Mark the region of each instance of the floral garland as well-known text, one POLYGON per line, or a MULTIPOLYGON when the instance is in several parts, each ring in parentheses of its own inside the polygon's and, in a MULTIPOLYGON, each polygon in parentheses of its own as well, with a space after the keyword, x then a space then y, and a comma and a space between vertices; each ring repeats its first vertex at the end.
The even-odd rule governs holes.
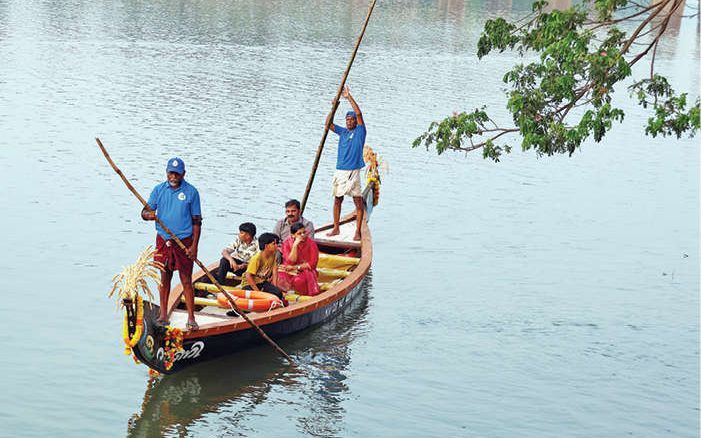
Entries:
POLYGON ((164 338, 164 358, 163 362, 166 370, 170 370, 175 362, 175 357, 176 353, 183 350, 183 334, 180 329, 168 326, 164 338))
POLYGON ((381 157, 369 146, 365 145, 363 153, 363 158, 367 166, 366 174, 367 176, 366 185, 373 184, 373 206, 377 206, 379 200, 381 179, 379 170, 381 157))
POLYGON ((136 305, 136 325, 134 333, 130 338, 129 333, 128 314, 125 310, 123 326, 123 339, 125 344, 124 355, 131 355, 133 349, 139 341, 143 333, 144 324, 143 321, 143 314, 144 310, 143 299, 138 295, 136 295, 135 303, 136 305))

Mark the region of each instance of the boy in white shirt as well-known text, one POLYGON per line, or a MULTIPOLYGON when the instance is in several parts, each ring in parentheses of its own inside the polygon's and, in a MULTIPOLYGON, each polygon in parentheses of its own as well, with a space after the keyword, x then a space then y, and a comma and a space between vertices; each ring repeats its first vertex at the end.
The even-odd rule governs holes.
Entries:
POLYGON ((239 225, 239 232, 237 237, 232 244, 223 249, 217 276, 218 283, 224 284, 228 272, 234 272, 235 275, 241 275, 247 270, 249 260, 258 252, 258 243, 255 239, 256 231, 256 226, 252 223, 246 222, 239 225))

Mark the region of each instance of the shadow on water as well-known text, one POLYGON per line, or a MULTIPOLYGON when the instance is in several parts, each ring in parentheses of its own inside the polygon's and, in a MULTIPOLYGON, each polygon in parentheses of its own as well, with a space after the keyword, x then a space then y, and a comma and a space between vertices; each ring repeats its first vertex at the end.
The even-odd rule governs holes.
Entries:
POLYGON ((208 414, 222 415, 229 424, 227 433, 244 435, 253 431, 246 423, 257 406, 266 402, 272 390, 282 388, 299 396, 294 402, 307 414, 298 419, 297 430, 303 434, 315 436, 329 436, 338 434, 344 413, 341 403, 345 398, 348 389, 345 383, 347 370, 351 360, 351 343, 368 331, 368 312, 373 273, 369 272, 358 296, 343 312, 328 322, 284 339, 280 344, 295 360, 299 366, 294 368, 288 367, 271 348, 262 346, 217 360, 188 368, 175 375, 149 379, 141 407, 128 421, 128 437, 162 436, 166 434, 182 435, 196 422, 208 414))

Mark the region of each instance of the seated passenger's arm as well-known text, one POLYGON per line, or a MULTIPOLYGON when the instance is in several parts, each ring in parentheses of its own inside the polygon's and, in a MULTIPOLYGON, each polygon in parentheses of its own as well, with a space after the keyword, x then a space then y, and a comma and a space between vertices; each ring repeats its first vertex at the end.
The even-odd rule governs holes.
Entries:
POLYGON ((292 244, 288 254, 287 257, 287 261, 293 264, 297 263, 298 257, 298 247, 299 243, 296 239, 292 244))
POLYGON ((251 273, 247 271, 245 274, 247 282, 247 284, 253 289, 251 290, 259 291, 261 291, 260 290, 255 282, 255 279, 251 273))

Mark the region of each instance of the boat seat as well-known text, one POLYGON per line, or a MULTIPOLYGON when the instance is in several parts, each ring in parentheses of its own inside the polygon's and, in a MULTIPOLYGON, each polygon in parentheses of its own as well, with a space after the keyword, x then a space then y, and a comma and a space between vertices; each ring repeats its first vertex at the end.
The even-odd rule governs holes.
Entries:
POLYGON ((335 269, 317 268, 317 272, 320 276, 340 278, 344 278, 351 274, 350 273, 350 272, 345 270, 335 269))
MULTIPOLYGON (((201 282, 197 282, 193 284, 194 290, 205 291, 215 293, 219 292, 219 290, 214 284, 201 282)), ((329 290, 329 289, 343 280, 339 278, 334 280, 326 282, 319 282, 320 289, 323 291, 329 290)), ((222 286, 225 291, 240 290, 240 288, 229 286, 222 286)), ((206 298, 195 297, 195 303, 197 304, 198 299, 206 300, 206 298)), ((203 301, 201 305, 206 305, 204 306, 212 305, 203 301)), ((183 301, 185 297, 181 297, 181 301, 183 301)))
POLYGON ((320 253, 317 268, 348 270, 353 268, 359 264, 361 258, 354 257, 350 257, 330 254, 320 253))
MULTIPOLYGON (((326 278, 343 278, 347 277, 350 273, 349 271, 344 269, 324 268, 317 268, 317 272, 319 276, 323 276, 326 278)), ((242 276, 236 276, 230 271, 227 275, 227 279, 242 280, 242 276)), ((349 260, 348 264, 352 264, 354 262, 349 260)), ((355 264, 351 265, 355 267, 355 264)), ((231 287, 230 285, 226 287, 231 287)), ((205 288, 201 290, 206 290, 205 288)))
MULTIPOLYGON (((219 292, 219 289, 212 283, 197 282, 193 284, 194 289, 196 290, 212 292, 219 292)), ((241 288, 232 286, 221 286, 225 291, 236 290, 241 290, 241 288)))

